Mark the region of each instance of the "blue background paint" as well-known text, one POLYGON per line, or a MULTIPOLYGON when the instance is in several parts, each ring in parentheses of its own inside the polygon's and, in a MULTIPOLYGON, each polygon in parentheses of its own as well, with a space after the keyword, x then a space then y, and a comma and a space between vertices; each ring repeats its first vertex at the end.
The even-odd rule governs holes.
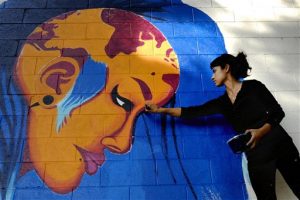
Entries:
MULTIPOLYGON (((98 172, 92 176, 84 175, 79 187, 71 193, 63 195, 57 194, 48 189, 41 181, 33 170, 19 179, 16 185, 15 199, 132 199, 195 199, 192 190, 194 190, 199 199, 244 199, 246 195, 243 180, 240 156, 233 155, 225 142, 235 133, 221 115, 216 115, 187 121, 151 114, 141 114, 136 121, 133 146, 130 152, 124 155, 116 155, 109 152, 105 152, 107 160, 98 172)), ((1 11, 0 15, 17 25, 1 25, 0 36, 5 38, 9 44, 7 50, 0 48, 2 55, 14 55, 13 50, 20 49, 23 40, 39 23, 69 10, 84 9, 89 7, 114 7, 126 9, 142 15, 159 29, 166 37, 178 56, 180 67, 180 85, 173 100, 167 106, 186 106, 200 104, 223 93, 223 88, 215 88, 210 80, 211 73, 209 67, 210 61, 218 55, 226 51, 222 34, 214 21, 201 11, 181 3, 181 1, 131 1, 131 5, 126 1, 89 1, 81 0, 76 2, 67 0, 59 1, 43 0, 35 1, 23 0, 25 1, 10 0, 5 3, 6 8, 31 8, 24 15, 23 21, 30 24, 22 24, 21 14, 23 10, 16 10, 17 15, 10 11, 1 11), (10 28, 11 33, 8 37, 4 35, 6 28, 10 28)), ((10 58, 0 61, 11 66, 14 58, 10 58)), ((1 107, 5 106, 1 101, 1 107)))

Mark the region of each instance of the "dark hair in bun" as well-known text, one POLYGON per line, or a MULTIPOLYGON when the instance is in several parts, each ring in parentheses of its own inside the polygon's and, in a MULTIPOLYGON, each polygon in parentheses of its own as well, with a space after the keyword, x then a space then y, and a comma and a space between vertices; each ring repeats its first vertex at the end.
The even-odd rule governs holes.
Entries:
POLYGON ((223 54, 215 59, 210 63, 210 67, 212 68, 217 66, 221 66, 222 69, 224 69, 226 64, 228 64, 230 67, 230 71, 233 77, 238 80, 241 78, 244 78, 248 76, 248 71, 252 69, 249 65, 249 64, 246 58, 247 56, 245 53, 241 52, 239 52, 236 57, 230 54, 223 54))

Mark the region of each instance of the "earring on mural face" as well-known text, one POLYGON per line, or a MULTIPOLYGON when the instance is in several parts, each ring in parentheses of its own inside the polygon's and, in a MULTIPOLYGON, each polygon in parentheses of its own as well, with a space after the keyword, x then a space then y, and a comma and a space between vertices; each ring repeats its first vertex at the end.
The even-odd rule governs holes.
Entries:
POLYGON ((46 105, 51 105, 54 101, 54 97, 50 95, 47 95, 43 97, 43 103, 46 105))
MULTIPOLYGON (((54 101, 54 97, 51 95, 47 95, 43 97, 42 102, 45 106, 50 106, 54 101)), ((41 105, 39 102, 36 102, 30 106, 30 108, 35 107, 41 105)))

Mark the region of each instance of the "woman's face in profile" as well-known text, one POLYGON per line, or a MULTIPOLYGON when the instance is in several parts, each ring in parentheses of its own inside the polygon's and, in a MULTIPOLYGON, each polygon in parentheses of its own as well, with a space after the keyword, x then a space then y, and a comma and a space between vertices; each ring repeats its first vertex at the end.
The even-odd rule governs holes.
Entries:
POLYGON ((216 66, 212 68, 212 70, 213 74, 211 78, 217 87, 219 87, 223 85, 227 77, 227 71, 228 73, 226 66, 223 70, 221 67, 222 66, 216 66))
POLYGON ((132 13, 115 9, 91 9, 68 13, 52 19, 36 28, 25 43, 16 64, 17 80, 26 97, 28 104, 37 106, 32 107, 29 114, 28 135, 28 142, 30 158, 38 174, 45 183, 56 192, 63 193, 69 192, 80 183, 83 173, 94 174, 105 161, 104 149, 108 149, 112 152, 121 154, 129 151, 132 144, 132 134, 135 120, 138 114, 143 111, 146 100, 159 105, 165 104, 173 95, 178 85, 179 79, 179 67, 176 54, 164 36, 152 25, 144 19, 132 13), (122 22, 126 17, 132 21, 131 27, 144 27, 139 31, 128 32, 126 22, 122 22), (82 22, 78 24, 74 22, 82 22))

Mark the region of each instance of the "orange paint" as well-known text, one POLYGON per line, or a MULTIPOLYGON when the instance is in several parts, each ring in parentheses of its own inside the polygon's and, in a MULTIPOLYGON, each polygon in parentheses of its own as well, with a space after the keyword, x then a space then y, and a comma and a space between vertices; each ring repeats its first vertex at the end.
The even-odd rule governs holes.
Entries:
MULTIPOLYGON (((116 30, 114 26, 106 23, 101 18, 104 9, 91 9, 89 10, 81 10, 56 17, 35 29, 23 47, 16 65, 16 71, 17 79, 23 92, 30 95, 26 96, 29 104, 39 103, 39 106, 32 107, 29 114, 28 137, 28 143, 30 158, 37 173, 53 191, 60 193, 67 193, 79 185, 81 178, 85 172, 91 174, 96 173, 95 166, 100 167, 105 162, 104 149, 120 154, 128 152, 132 147, 132 135, 134 123, 138 114, 143 111, 146 100, 150 100, 154 103, 161 105, 165 103, 173 96, 179 81, 179 71, 177 57, 171 46, 158 29, 141 17, 129 12, 132 18, 131 26, 138 26, 142 23, 148 31, 146 36, 139 34, 140 38, 130 37, 126 40, 138 41, 139 46, 132 48, 130 52, 120 50, 112 56, 107 54, 106 49, 108 44, 112 44, 111 39, 116 30), (68 94, 74 85, 80 73, 85 73, 84 65, 88 55, 93 61, 105 63, 107 67, 106 81, 105 88, 91 99, 73 110, 70 117, 66 118, 65 125, 57 132, 56 126, 58 113, 57 106, 68 94), (48 104, 43 101, 46 95, 53 97, 53 101, 48 104), (129 101, 133 107, 129 110, 124 109, 129 101), (40 34, 45 39, 42 41, 35 40, 40 34), (113 88, 117 88, 117 95, 112 95, 113 88), (34 62, 28 62, 27 56, 33 58, 34 62), (56 76, 57 80, 56 85, 52 83, 56 76), (160 38, 155 38, 156 33, 160 38), (165 60, 167 55, 169 62, 165 60), (53 120, 46 122, 45 119, 53 120), (160 44, 156 45, 158 39, 160 44), (29 75, 27 69, 31 70, 29 75), (73 23, 77 21, 81 24, 73 23)), ((114 14, 125 12, 113 8, 114 14)), ((87 72, 86 77, 99 75, 87 72)), ((113 40, 113 45, 118 45, 118 40, 113 40)))

